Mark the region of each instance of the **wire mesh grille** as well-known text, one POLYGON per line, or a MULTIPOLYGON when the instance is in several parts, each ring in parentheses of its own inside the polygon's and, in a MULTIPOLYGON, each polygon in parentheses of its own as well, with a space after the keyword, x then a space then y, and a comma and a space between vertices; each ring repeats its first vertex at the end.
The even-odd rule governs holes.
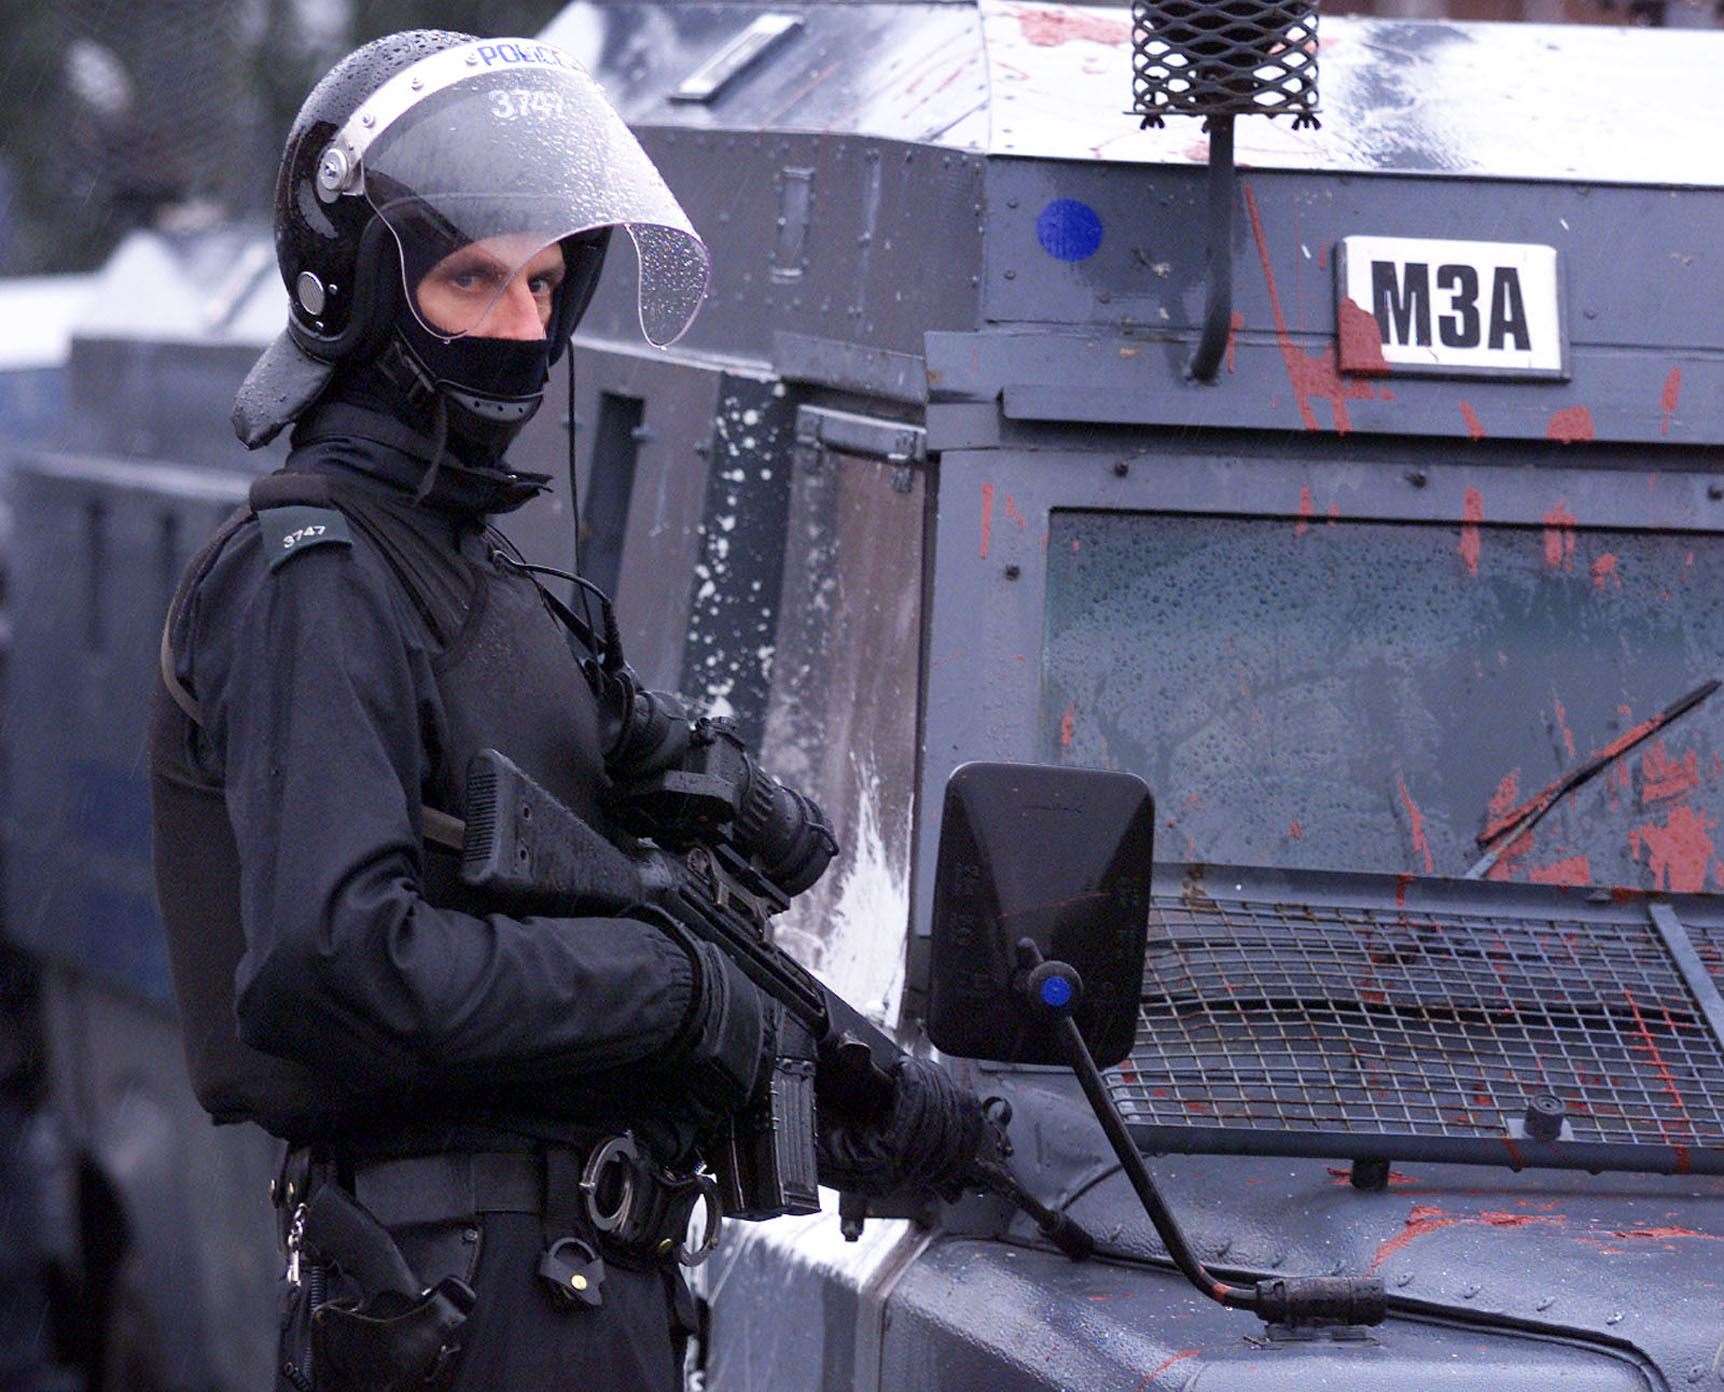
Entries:
POLYGON ((1314 124, 1317 107, 1317 12, 1312 0, 1133 0, 1133 109, 1155 126, 1167 115, 1211 116, 1258 114, 1293 114, 1297 124, 1314 124))
MULTIPOLYGON (((1165 1128, 1225 1128, 1500 1140, 1514 1134, 1532 1096, 1552 1093, 1565 1104, 1565 1141, 1613 1146, 1657 1146, 1678 1152, 1724 1145, 1724 1052, 1653 926, 1630 915, 1606 921, 1514 915, 1157 895, 1151 914, 1144 990, 1134 1052, 1108 1079, 1127 1122, 1165 1128)), ((1695 933, 1695 944, 1715 976, 1723 962, 1724 936, 1695 933)))

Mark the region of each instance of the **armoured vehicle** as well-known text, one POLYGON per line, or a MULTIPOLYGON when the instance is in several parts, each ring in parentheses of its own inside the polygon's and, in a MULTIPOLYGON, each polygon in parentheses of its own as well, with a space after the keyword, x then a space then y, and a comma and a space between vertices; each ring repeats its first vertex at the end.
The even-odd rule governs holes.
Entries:
MULTIPOLYGON (((628 276, 615 268, 578 335, 572 412, 541 411, 514 457, 556 469, 574 429, 583 573, 614 593, 634 666, 734 717, 775 774, 815 794, 834 817, 843 853, 781 937, 854 1002, 916 1042, 943 988, 932 948, 944 797, 953 771, 977 760, 1134 771, 1155 794, 1155 859, 1134 1041, 1105 1086, 1201 1261, 1225 1282, 1327 1275, 1381 1280, 1388 1318, 1366 1328, 1227 1310, 1185 1282, 1067 1069, 983 1059, 953 1064, 1008 1107, 1020 1183, 1099 1238, 1102 1257, 1072 1262, 999 1203, 975 1199, 908 1217, 844 1214, 735 1225, 699 1280, 712 1312, 700 1375, 708 1389, 1494 1385, 1711 1386, 1720 1379, 1714 1244, 1724 1238, 1724 956, 1717 676, 1724 347, 1715 306, 1724 239, 1717 35, 1325 18, 1321 129, 1242 121, 1225 239, 1208 238, 1209 139, 1189 120, 1141 131, 1132 104, 1133 18, 1127 10, 984 0, 977 4, 572 4, 546 28, 602 79, 714 249, 715 284, 693 332, 668 353, 637 347, 628 276), (1210 381, 1187 368, 1218 303, 1223 333, 1210 381)), ((120 826, 167 575, 261 460, 225 445, 225 396, 282 310, 264 239, 240 237, 202 270, 196 246, 134 244, 198 290, 180 328, 74 340, 75 449, 13 460, 18 537, 7 931, 56 964, 53 996, 88 1014, 56 1037, 97 1172, 150 1178, 109 1184, 137 1251, 179 1274, 165 1342, 186 1362, 164 1385, 242 1386, 268 1333, 262 1148, 192 1121, 165 1011, 141 850, 120 826)), ((530 508, 517 529, 533 560, 569 562, 569 491, 530 508)), ((1046 851, 1022 843, 1018 876, 1041 873, 1046 851)))
POLYGON ((546 31, 595 67, 713 245, 718 280, 692 335, 666 356, 629 351, 623 276, 584 324, 578 402, 588 526, 604 536, 626 515, 616 589, 638 663, 732 708, 775 767, 833 810, 845 856, 790 930, 831 982, 916 1036, 928 1011, 942 804, 953 769, 978 759, 1133 770, 1157 799, 1155 880, 1136 1040, 1108 1087, 1200 1258, 1229 1280, 1324 1274, 1381 1278, 1389 1319, 1370 1329, 1278 1327, 1210 1302, 1179 1277, 1068 1072, 977 1062, 977 1086, 1010 1102, 1019 1178, 1103 1239, 1108 1261, 1072 1263, 1025 1221, 977 1202, 921 1224, 874 1220, 851 1246, 837 1216, 732 1233, 703 1274, 714 1305, 708 1387, 1057 1388, 1283 1385, 1704 1385, 1720 1377, 1712 1246, 1723 1233, 1720 1114, 1717 704, 1669 713, 1718 673, 1707 578, 1718 531, 1720 163, 1696 135, 1719 121, 1712 35, 1324 19, 1320 130, 1241 119, 1226 349, 1211 383, 1187 376, 1210 296, 1205 134, 1190 120, 1139 130, 1129 10, 985 1, 977 5, 575 6, 546 31))

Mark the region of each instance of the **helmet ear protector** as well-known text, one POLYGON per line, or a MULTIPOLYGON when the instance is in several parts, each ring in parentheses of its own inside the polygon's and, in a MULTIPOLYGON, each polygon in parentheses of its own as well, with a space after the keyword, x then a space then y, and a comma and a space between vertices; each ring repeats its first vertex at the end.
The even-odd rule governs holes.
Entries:
POLYGON ((296 344, 310 356, 330 364, 377 355, 387 343, 404 304, 401 288, 402 276, 395 236, 380 217, 370 217, 360 236, 351 279, 352 298, 344 327, 336 334, 322 334, 306 321, 300 304, 296 303, 288 316, 288 328, 296 344))

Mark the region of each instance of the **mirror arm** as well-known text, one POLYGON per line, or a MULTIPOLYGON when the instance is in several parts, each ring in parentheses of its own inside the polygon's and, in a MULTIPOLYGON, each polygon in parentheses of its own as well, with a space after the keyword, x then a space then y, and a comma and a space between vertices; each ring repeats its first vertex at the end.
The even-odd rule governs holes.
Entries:
POLYGON ((1386 1297, 1381 1279, 1340 1277, 1279 1278, 1244 1287, 1219 1279, 1204 1267, 1156 1186, 1111 1097, 1072 1013, 1082 995, 1082 982, 1075 970, 1064 962, 1046 960, 1034 940, 1026 938, 1017 943, 1021 988, 1033 1007, 1051 1022, 1061 1047, 1136 1194, 1175 1266, 1201 1292, 1226 1307, 1250 1311, 1272 1323, 1290 1325, 1321 1323, 1373 1325, 1381 1322, 1386 1312, 1386 1297))

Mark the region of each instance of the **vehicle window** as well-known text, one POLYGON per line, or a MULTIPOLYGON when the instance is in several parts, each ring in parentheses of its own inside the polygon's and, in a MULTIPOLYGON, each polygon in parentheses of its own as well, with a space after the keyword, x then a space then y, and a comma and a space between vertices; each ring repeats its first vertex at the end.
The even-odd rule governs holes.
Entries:
MULTIPOLYGON (((1048 761, 1136 770, 1149 781, 1158 802, 1158 858, 1460 876, 1481 856, 1476 837, 1570 769, 1724 669, 1724 539, 1579 528, 1560 514, 1545 528, 1056 511, 1050 529, 1040 737, 1048 761)), ((1716 839, 1724 797, 1724 695, 1704 701, 1558 803, 1530 834, 1513 838, 1492 877, 1694 890, 1724 886, 1716 839)))

